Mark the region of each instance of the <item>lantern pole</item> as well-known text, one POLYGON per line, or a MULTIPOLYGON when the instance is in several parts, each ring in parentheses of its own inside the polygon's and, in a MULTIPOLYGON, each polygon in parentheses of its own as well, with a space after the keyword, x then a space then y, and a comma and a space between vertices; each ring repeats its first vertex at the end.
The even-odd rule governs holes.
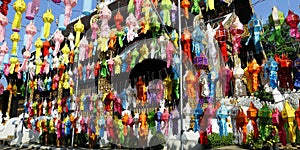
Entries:
POLYGON ((180 58, 181 61, 180 66, 180 146, 181 150, 183 150, 183 66, 182 62, 183 56, 181 44, 181 13, 181 2, 182 1, 178 0, 178 5, 177 3, 178 11, 178 38, 179 46, 178 46, 180 58))

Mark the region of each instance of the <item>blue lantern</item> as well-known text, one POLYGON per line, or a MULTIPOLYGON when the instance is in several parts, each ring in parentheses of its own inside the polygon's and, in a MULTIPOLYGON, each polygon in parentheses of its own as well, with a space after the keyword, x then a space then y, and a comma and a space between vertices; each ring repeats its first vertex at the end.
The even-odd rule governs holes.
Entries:
POLYGON ((83 3, 83 8, 82 13, 87 16, 91 14, 92 4, 92 0, 84 0, 83 3))
POLYGON ((58 25, 58 29, 62 31, 66 30, 66 26, 64 24, 64 18, 65 18, 64 14, 60 14, 59 16, 58 25))
POLYGON ((226 136, 228 135, 227 128, 227 120, 226 122, 228 115, 229 117, 229 112, 225 105, 223 103, 222 105, 217 111, 216 116, 218 120, 220 136, 226 136))

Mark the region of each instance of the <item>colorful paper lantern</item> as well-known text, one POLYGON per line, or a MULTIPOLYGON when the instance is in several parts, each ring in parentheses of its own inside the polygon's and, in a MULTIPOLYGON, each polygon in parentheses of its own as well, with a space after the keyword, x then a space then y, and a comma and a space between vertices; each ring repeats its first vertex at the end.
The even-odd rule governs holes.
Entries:
POLYGON ((2 64, 4 57, 8 52, 8 47, 5 41, 0 47, 0 66, 2 66, 2 64))
POLYGON ((60 14, 59 16, 58 23, 58 29, 62 31, 66 30, 66 27, 64 23, 65 15, 64 14, 60 14))
MULTIPOLYGON (((300 106, 299 106, 297 110, 295 112, 295 116, 298 126, 298 130, 300 130, 300 106)), ((300 101, 300 99, 298 104, 300 105, 300 101)))
POLYGON ((236 17, 234 23, 233 21, 233 25, 232 23, 230 27, 230 32, 233 36, 232 38, 233 46, 233 50, 232 48, 233 54, 234 55, 240 52, 239 49, 243 46, 240 44, 241 40, 241 36, 244 32, 244 28, 242 23, 240 21, 238 17, 236 17))
POLYGON ((172 23, 175 23, 176 21, 176 17, 177 7, 174 2, 173 0, 171 11, 170 9, 172 21, 172 23))
POLYGON ((295 38, 300 39, 300 34, 298 30, 298 25, 300 21, 299 16, 292 11, 290 9, 288 12, 288 15, 285 20, 288 26, 289 24, 290 28, 290 36, 293 37, 297 37, 295 38))
POLYGON ((117 30, 120 31, 122 30, 122 25, 121 24, 124 20, 124 19, 120 11, 118 10, 116 15, 115 15, 114 19, 116 26, 117 30))
POLYGON ((279 82, 279 87, 282 88, 286 89, 288 88, 292 90, 293 88, 292 70, 292 68, 293 62, 290 60, 286 54, 282 54, 281 59, 280 59, 278 55, 275 56, 275 60, 277 59, 279 62, 278 78, 279 82))
POLYGON ((275 5, 272 9, 272 13, 270 14, 268 18, 269 18, 269 23, 274 26, 274 30, 275 29, 272 34, 272 35, 267 39, 271 42, 275 40, 275 41, 279 46, 282 43, 284 43, 284 40, 281 34, 281 25, 283 24, 285 20, 284 15, 281 11, 278 10, 276 6, 275 5))
POLYGON ((278 136, 279 134, 280 141, 283 146, 286 146, 287 142, 286 137, 286 132, 284 126, 285 123, 282 117, 282 113, 277 109, 279 108, 275 108, 275 109, 272 114, 272 124, 276 126, 278 130, 278 136))
POLYGON ((49 9, 43 14, 44 28, 44 38, 45 38, 47 39, 50 34, 51 24, 54 20, 54 14, 53 16, 52 11, 53 10, 49 9))
POLYGON ((32 47, 32 42, 33 36, 37 33, 37 29, 33 22, 30 22, 26 27, 25 31, 27 36, 26 49, 27 50, 30 52, 32 47))
POLYGON ((266 102, 261 109, 260 108, 258 112, 259 122, 260 125, 259 126, 260 130, 259 131, 261 136, 263 140, 266 140, 266 126, 271 124, 272 115, 272 111, 271 110, 267 105, 266 102))
POLYGON ((227 117, 229 116, 229 112, 225 105, 223 103, 220 108, 217 110, 216 115, 217 118, 219 123, 218 122, 219 126, 219 130, 220 136, 226 136, 228 135, 227 128, 227 117))
POLYGON ((92 0, 84 0, 83 3, 83 9, 82 13, 87 16, 91 14, 92 8, 92 0))
POLYGON ((242 133, 243 137, 242 135, 242 141, 245 145, 247 137, 247 127, 246 127, 248 122, 247 119, 247 114, 246 116, 242 108, 240 106, 239 112, 238 110, 238 114, 236 118, 236 127, 238 131, 238 132, 242 133))
POLYGON ((0 7, 0 12, 5 16, 7 16, 8 8, 8 4, 12 1, 10 0, 1 0, 2 2, 1 6, 0 7))
POLYGON ((258 64, 257 63, 255 59, 253 59, 251 63, 248 66, 248 70, 251 75, 252 79, 252 86, 253 92, 257 91, 259 86, 258 74, 259 74, 261 70, 261 66, 258 64))
POLYGON ((12 24, 12 31, 17 32, 19 32, 21 27, 22 13, 24 13, 26 9, 26 2, 25 4, 24 0, 16 0, 14 4, 13 3, 13 8, 14 8, 16 12, 14 18, 14 20, 12 24))
POLYGON ((163 21, 165 25, 170 26, 171 24, 170 11, 172 8, 172 4, 171 0, 162 0, 161 5, 162 12, 161 12, 163 16, 163 21))
POLYGON ((69 24, 71 15, 72 14, 72 10, 77 4, 77 0, 65 0, 63 1, 65 5, 65 12, 64 25, 67 26, 69 24))
POLYGON ((76 24, 74 24, 74 30, 76 33, 75 43, 75 47, 78 47, 80 42, 80 34, 83 33, 84 29, 84 23, 83 25, 80 18, 76 24))
POLYGON ((215 38, 219 43, 220 48, 221 50, 223 61, 226 62, 228 61, 228 56, 227 51, 226 42, 228 39, 228 32, 224 27, 222 23, 223 22, 220 22, 220 26, 218 30, 216 30, 215 38))
POLYGON ((43 47, 43 43, 41 39, 39 38, 38 38, 35 43, 36 50, 35 53, 36 71, 36 75, 40 73, 41 72, 42 62, 41 57, 40 59, 41 55, 41 48, 43 47))
POLYGON ((190 5, 191 5, 189 0, 182 0, 181 2, 181 6, 184 10, 184 16, 187 18, 185 19, 189 19, 189 9, 190 5))
POLYGON ((0 14, 0 42, 3 42, 5 38, 5 27, 8 23, 8 18, 4 15, 1 13, 0 14))
POLYGON ((250 105, 247 111, 247 119, 248 117, 251 121, 254 131, 254 136, 256 139, 259 135, 258 128, 256 120, 258 116, 258 109, 254 106, 253 102, 250 102, 250 105))
POLYGON ((53 56, 57 56, 57 52, 58 53, 60 48, 60 44, 64 41, 64 37, 61 31, 60 30, 58 31, 54 34, 54 38, 53 38, 55 42, 55 47, 53 52, 53 56))
POLYGON ((248 27, 250 35, 245 45, 248 45, 250 39, 253 40, 255 46, 256 54, 258 54, 263 50, 261 45, 260 40, 261 34, 260 36, 262 29, 262 25, 261 20, 258 19, 256 15, 257 14, 253 14, 253 16, 252 16, 250 21, 248 23, 248 27))
POLYGON ((286 100, 284 104, 284 108, 281 113, 282 113, 282 117, 288 124, 288 129, 289 139, 290 143, 295 143, 296 141, 296 127, 294 123, 295 119, 295 110, 290 104, 287 100, 286 100))
POLYGON ((192 61, 191 48, 190 50, 192 39, 192 35, 189 30, 188 28, 185 28, 181 36, 181 40, 183 45, 183 51, 185 55, 184 60, 186 63, 189 59, 189 61, 192 61))
POLYGON ((10 69, 10 74, 13 74, 14 72, 15 66, 18 61, 17 54, 18 43, 20 39, 20 34, 19 36, 18 32, 14 32, 11 36, 11 40, 13 44, 11 51, 10 66, 9 71, 10 69))

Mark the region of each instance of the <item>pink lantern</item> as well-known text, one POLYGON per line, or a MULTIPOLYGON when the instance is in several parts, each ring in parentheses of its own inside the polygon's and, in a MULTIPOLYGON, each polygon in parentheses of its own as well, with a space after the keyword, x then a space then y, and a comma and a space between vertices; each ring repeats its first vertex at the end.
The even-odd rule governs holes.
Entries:
POLYGON ((239 49, 243 46, 240 44, 241 38, 241 34, 245 33, 244 32, 243 24, 240 21, 238 17, 236 17, 234 22, 230 27, 230 32, 233 36, 232 40, 233 44, 233 55, 239 53, 239 49))
POLYGON ((53 52, 53 56, 56 56, 60 48, 60 44, 63 42, 64 38, 64 37, 61 31, 60 30, 58 31, 54 34, 55 48, 53 52))
POLYGON ((37 33, 37 29, 33 22, 31 22, 26 26, 26 30, 25 31, 27 35, 27 39, 26 48, 27 51, 30 51, 32 46, 32 42, 33 36, 37 33))
POLYGON ((38 13, 40 5, 40 0, 34 0, 31 2, 29 2, 27 7, 26 14, 25 18, 29 20, 34 20, 35 15, 38 13))
POLYGON ((31 56, 31 55, 30 51, 26 50, 23 54, 23 58, 24 58, 22 65, 19 70, 20 71, 26 71, 28 69, 27 64, 28 64, 28 60, 31 56))
POLYGON ((72 14, 72 10, 77 4, 77 0, 64 0, 65 8, 65 16, 64 20, 65 18, 64 23, 66 27, 68 24, 69 24, 71 15, 72 14))
POLYGON ((92 33, 92 37, 90 37, 94 40, 98 39, 97 38, 97 32, 99 28, 98 24, 96 23, 98 22, 93 22, 91 26, 92 33))
POLYGON ((0 42, 3 42, 5 38, 5 27, 8 23, 8 18, 1 13, 0 14, 0 42))
POLYGON ((0 65, 2 65, 2 62, 4 57, 8 52, 8 47, 5 41, 0 47, 0 65))
POLYGON ((289 24, 290 28, 290 35, 293 37, 297 37, 295 38, 300 39, 300 33, 298 31, 298 27, 297 27, 300 21, 299 18, 299 16, 290 10, 288 12, 288 16, 286 18, 286 22, 288 26, 289 24))

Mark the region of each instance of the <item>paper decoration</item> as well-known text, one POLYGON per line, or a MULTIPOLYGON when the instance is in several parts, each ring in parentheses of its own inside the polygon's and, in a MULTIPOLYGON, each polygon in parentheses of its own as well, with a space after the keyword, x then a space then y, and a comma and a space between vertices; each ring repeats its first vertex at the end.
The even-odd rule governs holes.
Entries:
POLYGON ((44 38, 45 38, 47 39, 50 34, 51 24, 54 20, 54 14, 53 16, 52 11, 51 9, 47 9, 47 11, 43 14, 44 28, 44 38))
POLYGON ((11 36, 11 40, 13 44, 11 51, 10 66, 9 71, 10 69, 10 74, 13 74, 14 72, 15 67, 17 62, 18 62, 17 53, 18 43, 20 39, 20 34, 19 36, 18 32, 14 32, 11 36))
POLYGON ((26 2, 25 4, 24 0, 16 0, 13 5, 13 7, 15 10, 16 11, 12 25, 12 31, 17 32, 19 32, 21 27, 22 13, 24 13, 26 9, 26 2))
POLYGON ((285 20, 288 26, 289 24, 290 28, 290 36, 292 37, 296 37, 294 38, 300 39, 300 34, 298 30, 298 25, 300 21, 299 16, 292 11, 290 9, 288 12, 288 15, 285 20))
POLYGON ((120 11, 118 10, 116 15, 115 15, 114 19, 116 26, 117 30, 120 31, 122 30, 122 25, 121 24, 124 20, 122 15, 120 11))
POLYGON ((143 0, 134 0, 135 10, 135 15, 137 20, 139 20, 141 17, 141 13, 142 9, 141 11, 143 4, 143 0))
POLYGON ((54 35, 53 40, 54 38, 55 43, 55 47, 53 52, 53 56, 57 56, 58 53, 60 48, 60 44, 64 41, 64 36, 60 30, 58 30, 54 35))
POLYGON ((0 12, 5 16, 7 16, 8 12, 8 4, 12 1, 10 0, 1 0, 2 2, 1 6, 0 7, 0 12))
POLYGON ((188 28, 185 28, 183 32, 181 37, 181 41, 183 45, 183 51, 185 55, 184 58, 185 58, 184 60, 185 62, 190 61, 192 61, 191 48, 190 50, 191 46, 192 34, 190 32, 188 28))
POLYGON ((184 10, 184 16, 187 18, 185 19, 189 19, 189 9, 190 5, 191 5, 189 0, 182 0, 181 2, 181 6, 184 10))
POLYGON ((134 30, 135 29, 137 25, 137 21, 134 15, 131 13, 126 19, 126 24, 128 29, 127 34, 127 41, 129 42, 133 41, 136 36, 137 36, 134 30))
POLYGON ((175 23, 176 21, 176 17, 177 7, 174 2, 175 1, 173 1, 171 10, 170 10, 172 21, 172 23, 175 23))
POLYGON ((52 2, 57 3, 55 4, 61 3, 61 0, 52 0, 52 2))
POLYGON ((200 0, 195 0, 193 1, 193 5, 191 11, 193 13, 194 13, 198 14, 200 11, 200 5, 199 7, 200 0))
POLYGON ((2 64, 4 57, 8 52, 8 47, 6 42, 4 42, 0 47, 0 61, 1 71, 3 69, 2 66, 2 64))
POLYGON ((277 109, 279 108, 275 108, 275 109, 272 114, 272 124, 276 126, 278 130, 278 134, 280 141, 283 146, 286 146, 287 142, 286 137, 286 131, 284 127, 284 122, 285 122, 282 117, 282 113, 277 109))
POLYGON ((218 30, 216 30, 215 39, 219 42, 220 50, 221 48, 222 58, 224 62, 227 62, 228 60, 228 56, 227 51, 226 42, 228 39, 228 32, 224 27, 221 21, 220 24, 220 25, 218 30))
POLYGON ((278 72, 278 65, 276 61, 271 57, 268 62, 270 66, 268 68, 269 73, 270 71, 269 75, 270 73, 270 85, 273 89, 277 87, 278 81, 277 70, 278 72))
POLYGON ((94 1, 90 0, 87 0, 83 1, 83 9, 82 13, 87 16, 91 14, 92 8, 92 2, 94 1))
POLYGON ((72 10, 77 4, 77 0, 65 0, 63 1, 65 5, 65 12, 64 25, 67 26, 69 24, 71 15, 72 14, 72 10))
POLYGON ((240 53, 240 50, 239 49, 243 46, 240 44, 241 40, 242 37, 241 36, 244 32, 244 28, 242 23, 240 21, 238 17, 238 15, 235 19, 235 20, 230 26, 230 33, 233 35, 232 40, 233 44, 233 48, 232 51, 233 55, 240 53))
POLYGON ((282 54, 281 59, 280 59, 278 55, 275 56, 275 60, 278 60, 279 64, 278 77, 279 83, 279 87, 285 89, 289 88, 290 89, 292 90, 293 88, 292 70, 292 62, 288 57, 286 54, 282 54))
POLYGON ((196 109, 194 110, 194 114, 193 114, 195 119, 194 122, 194 130, 193 128, 194 132, 200 131, 200 121, 201 117, 203 114, 203 110, 200 103, 198 103, 196 109))
POLYGON ((63 59, 62 63, 66 65, 68 65, 69 61, 69 56, 70 50, 67 43, 66 42, 64 46, 61 50, 63 54, 63 59))
POLYGON ((8 23, 8 18, 4 15, 1 13, 0 14, 0 42, 3 42, 5 38, 5 27, 8 23))
POLYGON ((74 24, 74 30, 76 33, 75 43, 75 47, 78 47, 80 42, 80 35, 84 30, 84 23, 83 25, 80 18, 76 24, 74 24))
POLYGON ((64 23, 65 15, 64 14, 60 14, 59 16, 58 23, 58 29, 62 31, 66 30, 66 27, 64 23))
POLYGON ((175 51, 175 49, 173 44, 169 39, 167 45, 166 49, 166 53, 167 57, 166 55, 167 61, 167 68, 169 68, 170 67, 173 60, 173 54, 175 51))
POLYGON ((284 104, 284 108, 281 113, 282 113, 282 117, 288 124, 288 129, 289 139, 290 143, 295 143, 296 141, 296 127, 294 123, 295 119, 295 109, 291 106, 287 100, 286 100, 284 104))
POLYGON ((25 31, 27 36, 26 48, 25 49, 30 52, 32 47, 32 42, 33 36, 37 33, 37 29, 33 22, 31 21, 26 27, 25 31))
POLYGON ((35 43, 36 50, 35 55, 36 70, 35 74, 36 73, 37 76, 41 71, 42 63, 41 57, 40 59, 41 55, 41 48, 43 47, 43 43, 41 39, 39 38, 38 38, 35 43))
POLYGON ((194 57, 200 57, 201 54, 204 49, 203 41, 204 37, 204 35, 199 26, 197 25, 194 30, 192 34, 193 40, 192 44, 193 46, 192 52, 194 52, 196 56, 194 57))
POLYGON ((168 26, 172 25, 171 24, 170 11, 172 8, 172 4, 171 0, 162 0, 161 5, 161 10, 162 8, 161 15, 163 19, 164 24, 168 26))
POLYGON ((256 54, 258 54, 263 50, 261 45, 260 40, 261 34, 260 36, 262 29, 262 25, 261 20, 258 19, 256 15, 257 14, 253 14, 252 18, 251 19, 248 23, 248 27, 250 35, 246 43, 244 44, 247 45, 248 45, 250 39, 253 40, 255 46, 256 52, 256 54))
POLYGON ((167 136, 168 136, 169 132, 168 133, 169 129, 169 123, 170 115, 167 109, 164 109, 164 113, 163 113, 161 118, 164 123, 162 127, 162 130, 164 130, 164 135, 167 136))
POLYGON ((225 105, 223 103, 220 108, 217 110, 216 115, 217 118, 219 123, 218 122, 219 128, 219 132, 220 136, 226 136, 228 135, 227 128, 228 128, 227 125, 227 117, 229 116, 229 112, 225 105))
POLYGON ((269 14, 269 23, 274 26, 274 30, 275 29, 272 34, 267 40, 271 42, 275 40, 276 44, 281 45, 279 44, 284 43, 284 40, 281 34, 281 26, 284 22, 285 21, 284 16, 284 14, 280 11, 278 10, 276 6, 275 5, 272 9, 272 12, 270 16, 269 14))
POLYGON ((33 11, 34 9, 33 10, 34 5, 33 7, 33 2, 29 2, 27 7, 26 14, 25 18, 28 20, 33 20, 35 16, 35 13, 37 12, 33 11))
POLYGON ((251 75, 252 81, 252 86, 253 92, 257 91, 258 89, 259 84, 258 75, 259 74, 261 70, 261 66, 258 64, 257 63, 255 59, 253 59, 251 63, 248 66, 248 71, 251 75))
POLYGON ((210 24, 208 22, 207 27, 207 29, 205 35, 207 38, 207 47, 209 50, 208 58, 209 62, 209 63, 211 66, 215 66, 217 63, 217 52, 216 47, 214 43, 214 38, 213 38, 215 34, 215 33, 212 28, 210 24))

